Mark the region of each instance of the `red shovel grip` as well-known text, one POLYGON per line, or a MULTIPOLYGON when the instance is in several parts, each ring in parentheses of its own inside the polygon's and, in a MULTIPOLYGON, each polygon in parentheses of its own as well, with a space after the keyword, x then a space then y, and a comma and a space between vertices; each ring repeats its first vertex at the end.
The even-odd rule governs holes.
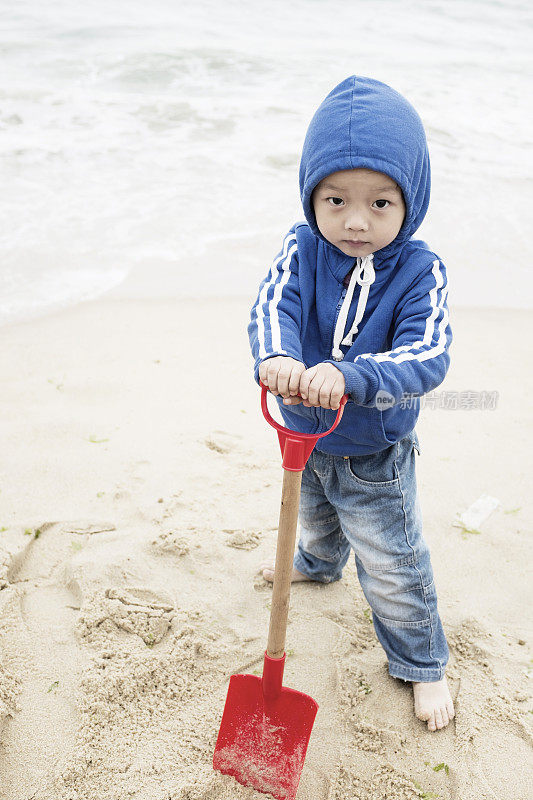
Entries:
POLYGON ((263 414, 268 423, 277 430, 283 460, 282 464, 284 469, 295 472, 303 471, 310 455, 318 439, 326 436, 336 428, 341 420, 345 405, 348 399, 348 393, 341 398, 335 421, 332 426, 324 432, 316 434, 301 433, 281 425, 273 419, 268 409, 267 403, 268 387, 259 381, 262 392, 261 397, 261 406, 263 414))

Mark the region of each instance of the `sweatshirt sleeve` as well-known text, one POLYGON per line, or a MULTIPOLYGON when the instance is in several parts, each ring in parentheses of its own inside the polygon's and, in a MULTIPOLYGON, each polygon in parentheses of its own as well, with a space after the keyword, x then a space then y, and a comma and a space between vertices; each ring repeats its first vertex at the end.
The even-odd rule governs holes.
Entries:
POLYGON ((285 236, 281 249, 275 258, 268 274, 261 283, 257 297, 251 310, 248 328, 249 341, 254 359, 254 379, 258 382, 259 365, 266 359, 279 355, 288 356, 303 362, 301 342, 300 338, 302 319, 302 310, 299 289, 299 266, 295 226, 285 236))
POLYGON ((392 349, 385 352, 360 354, 352 362, 330 360, 345 376, 346 391, 357 405, 377 407, 376 396, 378 392, 385 392, 394 399, 394 404, 399 403, 404 394, 421 396, 435 389, 444 379, 450 363, 449 348, 453 337, 450 324, 447 303, 448 286, 445 266, 438 258, 409 289, 396 307, 392 349))

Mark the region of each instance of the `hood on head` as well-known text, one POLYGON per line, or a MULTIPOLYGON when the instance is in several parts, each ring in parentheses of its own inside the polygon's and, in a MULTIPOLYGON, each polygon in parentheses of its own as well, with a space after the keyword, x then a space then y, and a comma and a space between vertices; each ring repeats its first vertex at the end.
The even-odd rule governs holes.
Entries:
POLYGON ((398 183, 402 191, 407 212, 402 226, 394 241, 377 252, 383 257, 395 254, 421 225, 429 204, 431 178, 429 156, 423 124, 417 112, 405 98, 389 86, 375 79, 354 75, 342 81, 325 98, 311 119, 304 142, 299 171, 300 193, 305 217, 313 233, 336 250, 342 252, 325 239, 318 228, 311 200, 312 191, 323 178, 337 171, 362 167, 385 173, 398 183))

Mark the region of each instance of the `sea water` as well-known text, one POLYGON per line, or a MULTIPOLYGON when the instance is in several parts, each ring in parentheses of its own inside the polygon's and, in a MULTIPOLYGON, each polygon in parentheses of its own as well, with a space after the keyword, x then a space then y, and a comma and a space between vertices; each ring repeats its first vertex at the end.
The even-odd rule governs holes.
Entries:
POLYGON ((350 74, 369 75, 392 85, 415 105, 426 127, 432 164, 432 198, 428 215, 418 234, 443 258, 449 272, 449 302, 458 305, 531 307, 530 215, 532 138, 528 113, 531 71, 531 6, 527 1, 445 0, 242 0, 92 0, 84 4, 65 0, 1 2, 0 77, 1 219, 0 322, 26 318, 105 293, 125 297, 190 297, 241 295, 252 300, 290 225, 303 218, 298 189, 298 165, 305 132, 314 111, 331 88, 350 74))

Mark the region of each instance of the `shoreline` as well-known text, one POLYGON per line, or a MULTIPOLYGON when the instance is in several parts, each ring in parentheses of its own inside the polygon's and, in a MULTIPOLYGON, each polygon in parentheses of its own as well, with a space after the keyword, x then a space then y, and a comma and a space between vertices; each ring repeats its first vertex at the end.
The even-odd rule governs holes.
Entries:
MULTIPOLYGON (((87 299, 78 300, 65 304, 53 304, 38 309, 26 316, 16 317, 0 321, 0 328, 4 329, 13 326, 26 324, 45 318, 62 314, 88 304, 108 301, 113 302, 133 303, 137 301, 151 303, 170 303, 180 304, 192 301, 203 302, 240 302, 244 304, 248 303, 251 309, 254 299, 250 294, 223 293, 208 295, 202 292, 167 296, 160 296, 156 295, 147 297, 141 292, 120 294, 122 283, 114 287, 103 291, 87 299)), ((470 312, 517 313, 533 314, 533 307, 461 304, 455 303, 450 310, 450 314, 456 309, 464 313, 470 312)))

